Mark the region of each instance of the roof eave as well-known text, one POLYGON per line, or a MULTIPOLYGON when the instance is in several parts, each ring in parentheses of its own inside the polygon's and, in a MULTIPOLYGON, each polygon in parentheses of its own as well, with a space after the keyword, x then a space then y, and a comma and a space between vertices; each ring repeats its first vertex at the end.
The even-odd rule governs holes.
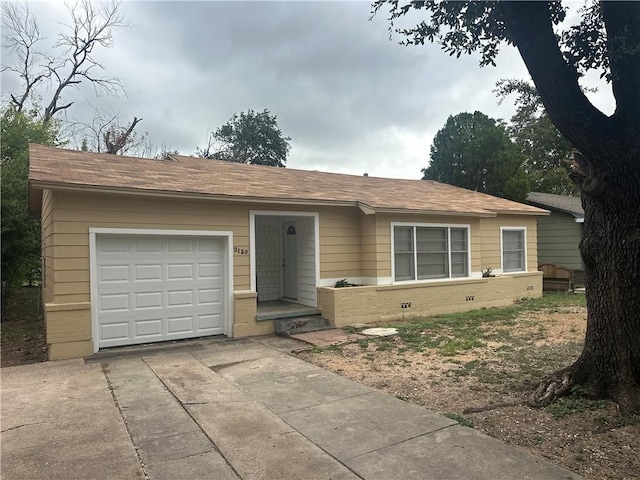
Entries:
POLYGON ((528 200, 528 203, 535 207, 540 208, 547 210, 551 210, 556 211, 563 213, 569 214, 577 218, 583 217, 584 215, 583 213, 561 208, 556 206, 543 204, 541 203, 528 200))
POLYGON ((35 214, 39 214, 38 202, 41 203, 43 189, 112 194, 116 193, 133 195, 205 200, 212 200, 247 203, 258 203, 288 205, 304 205, 350 207, 357 207, 366 215, 382 213, 388 214, 433 215, 459 216, 485 218, 495 217, 499 214, 536 215, 550 215, 548 211, 544 210, 534 211, 507 210, 501 211, 478 210, 460 211, 429 209, 415 209, 380 207, 373 206, 359 201, 347 201, 295 198, 285 198, 229 195, 167 190, 143 189, 138 188, 114 186, 105 186, 85 184, 78 184, 30 179, 30 199, 33 195, 33 201, 30 200, 30 209, 35 214))
POLYGON ((551 212, 547 210, 536 207, 538 211, 522 210, 495 210, 495 214, 506 215, 520 215, 543 216, 548 216, 551 212))
POLYGON ((34 180, 30 180, 30 190, 40 190, 49 189, 53 190, 74 191, 111 194, 117 193, 144 196, 150 196, 172 198, 199 199, 249 203, 264 203, 290 205, 315 205, 346 206, 353 207, 358 206, 357 202, 347 201, 289 198, 282 198, 227 195, 192 192, 185 192, 169 190, 161 190, 103 186, 82 184, 74 184, 34 180))
POLYGON ((407 209, 393 208, 375 207, 374 210, 376 214, 382 213, 389 214, 396 214, 427 215, 457 216, 472 217, 487 218, 496 217, 495 213, 487 211, 452 211, 446 210, 424 209, 407 209))

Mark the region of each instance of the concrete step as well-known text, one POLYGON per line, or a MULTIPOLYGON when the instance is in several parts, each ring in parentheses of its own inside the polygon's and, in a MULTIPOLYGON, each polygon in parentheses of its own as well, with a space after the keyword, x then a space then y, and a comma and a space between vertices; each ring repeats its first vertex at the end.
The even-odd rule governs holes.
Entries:
POLYGON ((263 321, 281 319, 297 317, 318 315, 322 312, 318 309, 313 307, 307 307, 300 305, 300 307, 290 311, 280 311, 265 313, 257 313, 257 321, 263 321))
POLYGON ((330 324, 328 320, 320 315, 310 315, 291 318, 282 318, 274 320, 275 331, 276 335, 283 336, 289 336, 293 334, 304 333, 325 330, 334 329, 335 327, 330 324))

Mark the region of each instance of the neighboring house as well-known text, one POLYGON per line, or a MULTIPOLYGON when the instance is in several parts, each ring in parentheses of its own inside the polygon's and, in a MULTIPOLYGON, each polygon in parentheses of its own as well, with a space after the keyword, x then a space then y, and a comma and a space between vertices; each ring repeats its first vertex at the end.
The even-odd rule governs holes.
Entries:
POLYGON ((551 211, 550 215, 538 217, 538 229, 537 233, 538 249, 538 263, 559 265, 575 271, 584 271, 584 266, 580 255, 579 246, 582 235, 584 215, 580 197, 534 192, 527 194, 527 202, 538 207, 551 211))
POLYGON ((43 286, 47 337, 51 360, 89 355, 101 348, 220 334, 237 337, 273 333, 273 320, 258 320, 259 308, 277 298, 316 308, 335 326, 511 304, 517 298, 542 295, 542 275, 537 270, 536 219, 546 210, 431 181, 386 179, 250 165, 179 156, 164 161, 76 151, 30 145, 30 209, 43 220, 43 286), (337 281, 344 279, 361 287, 333 288, 337 281), (482 278, 482 270, 492 267, 495 277, 482 278))

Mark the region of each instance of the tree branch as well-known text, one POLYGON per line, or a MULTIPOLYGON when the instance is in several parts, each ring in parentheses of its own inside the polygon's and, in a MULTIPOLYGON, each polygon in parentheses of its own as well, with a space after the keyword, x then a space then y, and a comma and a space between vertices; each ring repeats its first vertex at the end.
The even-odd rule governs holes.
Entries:
POLYGON ((575 68, 566 62, 559 47, 554 31, 547 2, 531 1, 505 2, 502 6, 510 38, 517 47, 534 82, 549 116, 558 129, 575 147, 584 152, 600 151, 617 140, 611 120, 591 104, 578 84, 578 74, 575 68))
POLYGON ((68 27, 72 33, 60 33, 56 47, 67 47, 65 53, 70 57, 56 65, 50 62, 48 68, 51 74, 57 78, 58 84, 52 97, 44 112, 43 122, 48 122, 56 113, 69 107, 72 103, 62 106, 58 106, 62 93, 67 87, 81 83, 81 78, 85 78, 95 86, 101 88, 112 94, 122 88, 117 78, 113 77, 105 78, 93 77, 90 72, 96 67, 103 68, 100 64, 92 58, 91 54, 96 45, 107 47, 112 45, 112 29, 125 26, 122 17, 118 14, 119 2, 113 1, 98 12, 90 0, 83 0, 79 6, 70 7, 69 11, 73 23, 68 27), (70 68, 67 74, 61 77, 59 71, 70 63, 70 68))
POLYGON ((116 154, 124 148, 138 123, 143 120, 135 117, 125 132, 118 132, 116 127, 111 128, 105 133, 104 138, 105 144, 107 149, 105 153, 116 154))
POLYGON ((637 148, 640 138, 640 2, 601 2, 602 15, 607 33, 607 46, 611 68, 611 79, 613 94, 616 99, 617 107, 613 117, 619 129, 629 129, 625 134, 625 141, 634 142, 637 148))
POLYGON ((11 103, 17 111, 22 111, 34 88, 47 77, 46 71, 41 73, 33 71, 36 60, 43 55, 34 49, 38 42, 42 40, 37 22, 27 5, 20 7, 14 4, 2 4, 3 28, 8 32, 4 36, 7 49, 15 53, 17 57, 17 66, 3 66, 1 71, 12 71, 18 74, 24 81, 24 91, 19 95, 11 94, 11 103))

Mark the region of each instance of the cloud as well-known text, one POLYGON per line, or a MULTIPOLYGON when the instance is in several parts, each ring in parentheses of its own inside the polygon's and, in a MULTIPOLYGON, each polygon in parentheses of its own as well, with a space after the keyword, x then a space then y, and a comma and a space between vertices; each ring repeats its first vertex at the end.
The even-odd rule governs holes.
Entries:
MULTIPOLYGON (((499 78, 529 78, 516 50, 505 46, 498 59, 498 68, 479 68, 477 56, 450 57, 433 44, 420 47, 401 47, 397 36, 390 42, 385 12, 370 20, 370 5, 362 2, 124 2, 120 11, 131 26, 114 33, 114 48, 95 53, 109 74, 119 77, 126 89, 127 97, 96 97, 86 84, 74 93, 73 116, 81 118, 92 114, 89 104, 109 108, 120 113, 124 123, 136 116, 144 119, 138 128, 149 133, 150 140, 158 147, 165 145, 188 155, 206 144, 207 135, 239 111, 270 109, 285 134, 293 139, 288 163, 289 167, 418 179, 428 159, 429 144, 448 116, 477 109, 495 118, 510 118, 514 107, 507 102, 499 107, 492 90, 499 78)), ((65 13, 52 4, 33 4, 43 21, 65 13)), ((48 22, 48 32, 53 34, 61 26, 48 22)))

